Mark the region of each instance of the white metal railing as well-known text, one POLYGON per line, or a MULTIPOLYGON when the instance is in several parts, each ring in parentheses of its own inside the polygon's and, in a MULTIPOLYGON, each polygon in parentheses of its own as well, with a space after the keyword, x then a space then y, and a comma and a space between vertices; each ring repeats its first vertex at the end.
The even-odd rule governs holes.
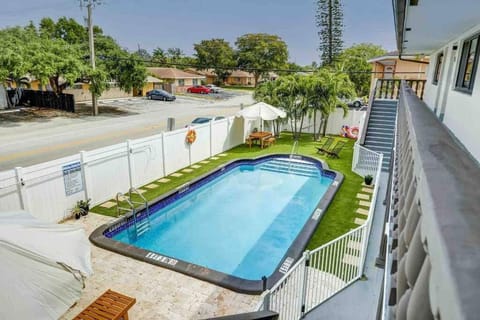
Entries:
POLYGON ((376 174, 376 171, 378 166, 378 162, 382 154, 371 150, 362 146, 358 143, 354 143, 354 150, 352 164, 352 171, 363 177, 370 174, 373 178, 376 174))
MULTIPOLYGON (((360 278, 363 273, 368 243, 379 186, 383 154, 377 154, 376 165, 374 172, 375 182, 372 198, 367 220, 363 225, 311 251, 305 251, 302 256, 288 272, 270 289, 265 291, 261 302, 257 309, 271 310, 279 313, 279 320, 291 320, 300 319, 303 315, 311 310, 360 278)), ((374 152, 362 147, 370 152, 374 152)))

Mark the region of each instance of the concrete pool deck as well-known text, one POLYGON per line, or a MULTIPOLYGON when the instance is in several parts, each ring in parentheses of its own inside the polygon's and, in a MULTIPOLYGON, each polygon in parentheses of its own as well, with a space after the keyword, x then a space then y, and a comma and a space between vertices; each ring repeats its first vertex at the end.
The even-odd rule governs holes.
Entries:
MULTIPOLYGON (((157 266, 143 262, 97 247, 91 244, 91 255, 94 274, 86 280, 86 284, 81 297, 77 304, 66 312, 61 319, 71 319, 109 288, 137 299, 136 304, 129 310, 130 319, 167 319, 171 320, 182 319, 203 319, 211 317, 253 311, 260 300, 260 296, 240 294, 200 280, 157 266)), ((70 220, 64 223, 79 225, 85 229, 87 236, 100 225, 110 222, 113 218, 92 213, 78 220, 70 220)))

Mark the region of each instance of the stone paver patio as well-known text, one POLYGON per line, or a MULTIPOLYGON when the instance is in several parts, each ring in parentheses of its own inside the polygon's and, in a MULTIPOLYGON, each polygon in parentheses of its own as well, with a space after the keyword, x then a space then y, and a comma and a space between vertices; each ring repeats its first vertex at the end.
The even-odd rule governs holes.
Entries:
MULTIPOLYGON (((240 294, 188 276, 111 252, 97 247, 91 244, 94 275, 86 279, 86 286, 78 303, 67 312, 61 319, 71 319, 109 288, 129 296, 136 298, 137 302, 129 311, 130 319, 154 319, 158 320, 203 319, 211 317, 253 311, 260 300, 260 296, 240 294)), ((65 223, 81 225, 86 231, 87 237, 97 227, 112 220, 112 218, 91 213, 86 217, 76 221, 70 220, 65 223)))

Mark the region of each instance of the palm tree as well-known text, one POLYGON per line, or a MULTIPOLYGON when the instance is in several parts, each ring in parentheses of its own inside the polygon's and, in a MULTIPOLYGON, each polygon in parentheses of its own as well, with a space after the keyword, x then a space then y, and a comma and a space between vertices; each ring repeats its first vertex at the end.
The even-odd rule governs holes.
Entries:
POLYGON ((336 73, 326 69, 322 69, 316 74, 321 78, 326 90, 323 93, 320 100, 321 105, 322 121, 320 128, 323 124, 323 131, 322 135, 325 136, 329 115, 335 111, 337 107, 341 107, 344 111, 344 115, 346 115, 348 111, 348 107, 344 101, 353 98, 355 95, 355 91, 353 83, 350 80, 347 74, 343 73, 336 73))

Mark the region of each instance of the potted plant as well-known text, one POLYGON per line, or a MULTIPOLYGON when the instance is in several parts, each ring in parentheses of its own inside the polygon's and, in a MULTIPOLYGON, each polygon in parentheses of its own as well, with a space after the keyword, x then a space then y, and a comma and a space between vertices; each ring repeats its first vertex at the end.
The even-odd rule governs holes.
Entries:
POLYGON ((88 200, 81 200, 77 201, 77 207, 81 208, 84 211, 80 214, 84 216, 88 215, 90 204, 91 199, 86 199, 88 200))
POLYGON ((373 180, 373 176, 371 175, 366 175, 364 178, 364 180, 365 184, 370 186, 371 185, 373 180))
POLYGON ((80 218, 84 211, 84 209, 78 206, 78 201, 77 204, 71 211, 73 217, 74 215, 75 219, 80 219, 80 218))

